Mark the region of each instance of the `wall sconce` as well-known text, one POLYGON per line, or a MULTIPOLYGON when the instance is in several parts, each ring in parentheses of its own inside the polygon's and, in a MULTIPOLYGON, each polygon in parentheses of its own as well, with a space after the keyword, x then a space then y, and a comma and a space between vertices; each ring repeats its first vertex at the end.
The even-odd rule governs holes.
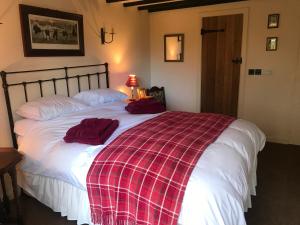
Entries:
POLYGON ((111 33, 106 32, 105 29, 106 28, 101 28, 100 33, 101 43, 104 44, 108 44, 113 42, 114 34, 115 34, 113 28, 112 29, 111 33), (106 34, 110 34, 111 36, 111 41, 107 41, 106 38, 106 34))

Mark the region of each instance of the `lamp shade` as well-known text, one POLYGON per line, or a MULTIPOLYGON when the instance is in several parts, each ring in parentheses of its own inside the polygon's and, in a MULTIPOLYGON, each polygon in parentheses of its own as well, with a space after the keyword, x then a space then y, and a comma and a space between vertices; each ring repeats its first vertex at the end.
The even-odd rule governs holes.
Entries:
POLYGON ((128 76, 128 78, 126 82, 126 86, 129 87, 138 87, 138 82, 136 76, 137 75, 131 74, 128 76))

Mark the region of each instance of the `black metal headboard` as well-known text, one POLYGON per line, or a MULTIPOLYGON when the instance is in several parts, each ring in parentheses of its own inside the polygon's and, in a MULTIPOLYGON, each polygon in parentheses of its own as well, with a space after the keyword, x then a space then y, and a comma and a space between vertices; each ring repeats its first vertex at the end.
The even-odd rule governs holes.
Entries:
POLYGON ((39 88, 40 96, 42 97, 44 96, 43 87, 45 86, 41 85, 46 82, 52 82, 53 86, 54 94, 57 94, 56 82, 60 80, 65 80, 67 95, 70 96, 69 81, 71 79, 77 79, 78 92, 81 92, 81 88, 80 77, 87 77, 88 81, 88 88, 91 89, 91 77, 97 76, 98 88, 102 88, 101 87, 100 75, 105 75, 106 83, 106 87, 109 88, 109 77, 108 62, 103 64, 99 64, 76 66, 64 67, 33 70, 17 71, 9 72, 1 71, 2 84, 4 92, 8 116, 13 146, 17 149, 17 141, 16 136, 14 132, 14 119, 12 110, 11 101, 9 90, 10 87, 15 86, 23 86, 25 101, 28 102, 28 96, 27 91, 28 85, 34 84, 38 84, 39 88), (47 79, 42 79, 31 81, 26 81, 14 83, 8 83, 7 77, 16 74, 20 74, 41 72, 50 71, 61 71, 62 69, 64 72, 64 77, 58 77, 47 79), (77 74, 69 77, 69 70, 74 69, 83 68, 87 68, 89 67, 98 67, 103 68, 99 72, 93 73, 81 74, 77 74))

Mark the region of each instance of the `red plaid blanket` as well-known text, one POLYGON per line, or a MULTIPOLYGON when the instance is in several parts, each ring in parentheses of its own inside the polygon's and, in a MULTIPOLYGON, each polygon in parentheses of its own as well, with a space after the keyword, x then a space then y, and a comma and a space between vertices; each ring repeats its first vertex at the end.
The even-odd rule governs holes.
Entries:
POLYGON ((108 225, 176 225, 179 215, 185 189, 193 168, 208 145, 212 143, 235 118, 227 116, 212 114, 201 114, 182 112, 167 112, 155 118, 151 119, 128 130, 122 134, 98 154, 91 166, 87 176, 87 187, 90 203, 92 220, 95 224, 108 225))

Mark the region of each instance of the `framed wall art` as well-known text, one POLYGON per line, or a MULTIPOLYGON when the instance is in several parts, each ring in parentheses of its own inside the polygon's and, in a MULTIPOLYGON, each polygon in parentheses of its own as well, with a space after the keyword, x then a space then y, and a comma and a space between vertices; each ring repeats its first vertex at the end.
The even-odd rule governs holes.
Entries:
POLYGON ((278 47, 278 37, 267 37, 266 46, 266 50, 269 51, 276 51, 278 47))
POLYGON ((279 26, 279 24, 280 14, 270 14, 268 17, 268 26, 269 30, 271 28, 278 28, 279 26))
POLYGON ((142 99, 146 98, 147 94, 146 96, 146 89, 144 88, 139 88, 137 89, 138 99, 142 99))
POLYGON ((28 57, 53 56, 84 56, 84 45, 83 22, 83 17, 82 15, 43 8, 20 4, 19 7, 20 12, 21 28, 23 42, 24 56, 28 57))
POLYGON ((166 34, 168 35, 164 35, 164 61, 167 62, 183 62, 184 60, 184 34, 166 34))

